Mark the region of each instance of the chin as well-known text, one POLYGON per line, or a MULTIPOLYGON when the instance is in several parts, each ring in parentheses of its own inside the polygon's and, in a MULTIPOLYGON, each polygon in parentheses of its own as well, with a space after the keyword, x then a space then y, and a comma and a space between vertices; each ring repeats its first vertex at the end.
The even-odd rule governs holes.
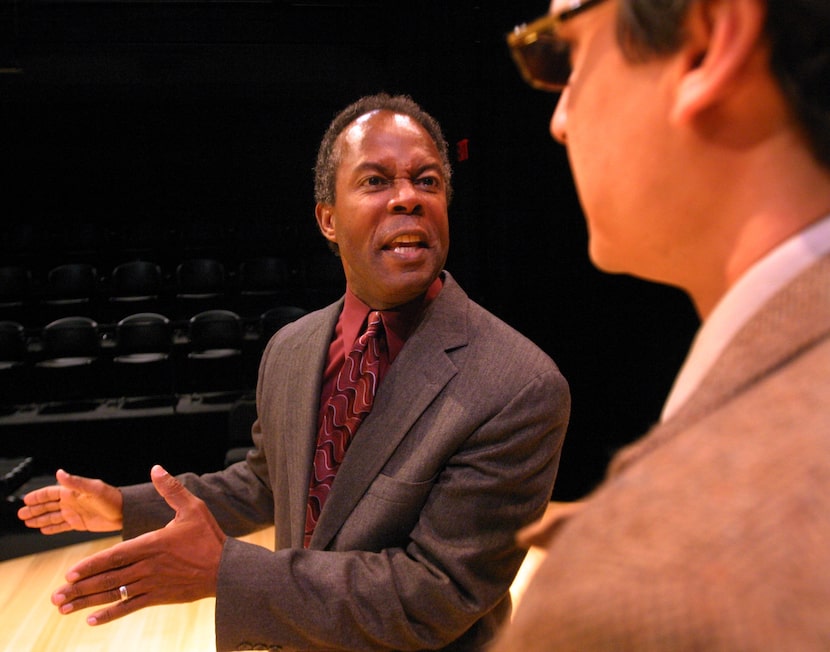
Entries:
POLYGON ((407 275, 398 282, 392 282, 388 284, 388 295, 389 301, 395 305, 399 305, 410 301, 425 292, 429 287, 435 276, 430 274, 407 275))
POLYGON ((593 265, 600 271, 611 274, 624 274, 637 275, 636 269, 639 262, 637 254, 626 251, 625 246, 613 241, 600 239, 594 235, 590 235, 588 255, 593 265))
POLYGON ((608 273, 619 273, 623 271, 619 267, 619 265, 615 264, 613 257, 609 256, 607 252, 592 244, 589 249, 589 258, 594 266, 601 271, 608 273))

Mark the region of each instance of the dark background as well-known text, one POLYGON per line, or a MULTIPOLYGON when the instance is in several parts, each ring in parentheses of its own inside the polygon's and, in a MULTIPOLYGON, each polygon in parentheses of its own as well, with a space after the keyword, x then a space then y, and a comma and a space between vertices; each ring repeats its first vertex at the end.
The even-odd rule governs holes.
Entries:
MULTIPOLYGON (((551 140, 547 126, 557 98, 531 90, 518 79, 504 44, 504 34, 514 25, 547 11, 545 2, 511 1, 494 8, 469 0, 402 2, 234 2, 150 0, 139 2, 4 0, 0 10, 0 146, 2 153, 2 264, 25 259, 39 274, 65 259, 77 240, 90 231, 106 233, 107 245, 96 250, 101 270, 123 258, 137 242, 159 238, 154 253, 175 262, 198 234, 206 241, 213 233, 228 259, 269 253, 312 262, 327 253, 313 219, 312 172, 318 141, 333 114, 363 94, 381 91, 409 94, 442 123, 454 155, 456 198, 450 208, 452 245, 448 267, 473 298, 535 341, 557 361, 572 386, 573 411, 554 498, 579 498, 600 480, 612 452, 641 434, 656 418, 697 322, 688 300, 679 291, 596 271, 587 258, 585 228, 562 147, 551 140), (42 233, 40 240, 21 240, 21 233, 42 233), (458 159, 463 140, 468 157, 458 159)), ((35 448, 53 465, 77 464, 72 468, 118 482, 133 459, 146 476, 145 460, 125 443, 138 441, 148 459, 172 444, 153 422, 63 427, 42 423, 24 434, 0 422, 0 456, 22 455, 35 448)), ((192 440, 203 426, 196 418, 175 436, 192 440)))

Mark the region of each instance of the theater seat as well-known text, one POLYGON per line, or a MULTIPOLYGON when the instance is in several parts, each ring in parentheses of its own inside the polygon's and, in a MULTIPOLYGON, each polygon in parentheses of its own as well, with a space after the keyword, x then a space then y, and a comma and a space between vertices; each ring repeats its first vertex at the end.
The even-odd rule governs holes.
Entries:
POLYGON ((172 359, 172 328, 170 320, 166 316, 156 313, 138 313, 125 317, 116 324, 115 347, 112 359, 112 376, 111 391, 114 395, 123 399, 121 406, 127 409, 172 405, 174 392, 172 359))
POLYGON ((261 332, 261 339, 264 344, 281 328, 287 324, 294 321, 307 314, 306 310, 299 307, 282 305, 284 306, 277 306, 266 311, 260 316, 261 332))
POLYGON ((1 321, 0 326, 0 386, 4 387, 0 395, 0 410, 5 413, 12 411, 13 406, 26 402, 30 397, 30 381, 27 374, 27 340, 25 330, 21 323, 10 321, 1 321))
POLYGON ((23 325, 17 322, 9 321, 2 321, 0 324, 0 369, 5 369, 21 365, 25 363, 27 349, 25 331, 23 325))
POLYGON ((86 316, 70 316, 53 321, 42 328, 41 339, 42 349, 36 367, 40 401, 66 403, 63 407, 53 406, 45 411, 81 411, 95 408, 101 393, 99 368, 101 348, 97 322, 86 316))
POLYGON ((224 467, 229 466, 234 463, 244 460, 248 452, 254 446, 251 433, 252 426, 257 417, 256 402, 251 399, 240 399, 233 404, 228 415, 228 437, 227 448, 224 458, 224 467))
POLYGON ((109 321, 115 322, 131 314, 146 312, 156 312, 160 311, 163 288, 163 278, 161 267, 155 263, 148 261, 139 260, 122 263, 114 268, 110 278, 108 298, 108 305, 109 321))
POLYGON ((97 270, 93 265, 86 263, 69 263, 52 268, 48 273, 45 293, 42 301, 44 321, 51 321, 62 317, 80 315, 93 317, 95 313, 95 307, 94 302, 97 297, 97 270))
POLYGON ((0 500, 5 500, 28 481, 33 476, 34 462, 33 457, 17 458, 5 458, 0 458, 0 500))
POLYGON ((226 287, 225 266, 217 260, 206 258, 186 259, 176 267, 176 275, 175 300, 177 318, 187 319, 199 312, 207 310, 220 308, 225 300, 226 287))
POLYGON ((244 261, 239 266, 237 275, 238 283, 237 312, 243 317, 257 317, 264 311, 279 304, 284 299, 289 283, 289 274, 288 267, 284 259, 277 257, 260 257, 244 261))
MULTIPOLYGON (((243 345, 243 325, 240 316, 234 312, 222 309, 216 309, 201 312, 193 316, 188 322, 188 352, 184 361, 183 387, 184 393, 201 393, 241 391, 247 387, 243 375, 242 353, 243 345)), ((255 384, 255 378, 250 381, 255 384)))
POLYGON ((29 270, 21 266, 1 266, 0 271, 0 319, 16 321, 23 323, 28 323, 30 317, 29 312, 31 297, 32 278, 29 270))

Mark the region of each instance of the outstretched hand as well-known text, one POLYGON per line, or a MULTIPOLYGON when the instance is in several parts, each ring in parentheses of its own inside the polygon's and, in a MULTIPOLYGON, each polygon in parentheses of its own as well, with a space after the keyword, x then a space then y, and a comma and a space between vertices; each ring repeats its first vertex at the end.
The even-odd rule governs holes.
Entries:
POLYGON ((118 544, 77 563, 66 575, 67 584, 53 594, 52 601, 63 614, 94 606, 110 604, 87 618, 89 625, 105 624, 147 606, 187 602, 215 595, 219 564, 226 537, 203 501, 195 497, 176 479, 158 465, 151 470, 151 478, 156 489, 176 513, 174 519, 164 528, 118 544))
POLYGON ((44 534, 55 534, 72 530, 98 532, 108 532, 117 531, 122 528, 122 495, 118 489, 99 480, 71 475, 62 470, 57 470, 56 477, 58 484, 33 491, 23 496, 24 506, 18 510, 18 517, 30 528, 39 529, 44 534))

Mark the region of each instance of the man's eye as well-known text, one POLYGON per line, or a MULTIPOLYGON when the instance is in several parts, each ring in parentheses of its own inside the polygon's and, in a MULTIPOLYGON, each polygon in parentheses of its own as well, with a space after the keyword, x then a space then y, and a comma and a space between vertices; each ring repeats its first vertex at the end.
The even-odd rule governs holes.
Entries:
POLYGON ((364 183, 369 186, 378 187, 383 186, 388 184, 388 181, 384 177, 378 176, 370 176, 365 179, 364 183))
POLYGON ((416 184, 429 188, 435 188, 439 186, 439 179, 433 176, 424 176, 426 177, 421 177, 416 180, 416 184))

